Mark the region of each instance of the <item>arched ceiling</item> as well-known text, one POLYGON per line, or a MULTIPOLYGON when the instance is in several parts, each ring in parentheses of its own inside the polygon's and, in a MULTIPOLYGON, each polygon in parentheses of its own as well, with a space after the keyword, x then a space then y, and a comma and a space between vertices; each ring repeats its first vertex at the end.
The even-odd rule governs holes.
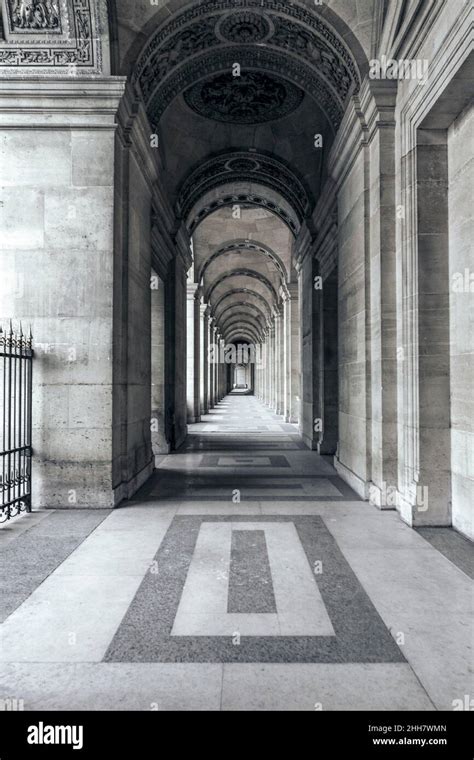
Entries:
POLYGON ((325 148, 329 147, 340 124, 348 99, 359 90, 365 57, 359 42, 340 16, 328 7, 309 2, 283 3, 279 0, 203 0, 189 3, 169 2, 156 12, 154 21, 146 12, 140 32, 125 55, 122 66, 143 99, 152 127, 159 135, 165 183, 179 216, 186 218, 199 197, 225 183, 256 182, 274 190, 293 207, 299 222, 312 211, 325 170, 324 158, 327 153, 314 145, 315 135, 321 135, 325 148))
MULTIPOLYGON (((310 190, 285 162, 270 155, 247 150, 232 150, 210 157, 204 164, 200 163, 189 173, 180 188, 177 202, 180 215, 187 220, 190 212, 203 196, 218 187, 248 182, 272 188, 277 191, 277 197, 283 197, 296 214, 300 223, 310 212, 313 203, 310 190)), ((270 199, 262 204, 262 199, 253 197, 255 205, 262 205, 274 211, 276 206, 270 199)), ((235 193, 236 202, 248 202, 248 195, 235 193)), ((230 205, 233 199, 228 199, 226 206, 230 205)))
POLYGON ((320 106, 335 129, 339 126, 347 97, 359 88, 360 76, 353 54, 331 25, 319 14, 301 4, 284 4, 277 0, 247 0, 243 3, 232 0, 208 0, 190 5, 170 17, 167 22, 158 27, 143 49, 134 68, 133 76, 146 102, 152 123, 156 124, 177 93, 184 92, 187 105, 200 114, 219 121, 257 124, 285 116, 299 106, 306 95, 311 95, 320 106), (233 77, 233 67, 236 62, 242 68, 241 77, 233 77))
POLYGON ((233 219, 231 209, 221 208, 211 214, 199 225, 193 238, 195 282, 200 285, 203 299, 209 305, 226 340, 230 330, 251 326, 260 341, 272 317, 280 308, 282 294, 294 275, 291 259, 291 232, 276 214, 265 209, 251 208, 243 209, 241 219, 233 219), (232 234, 242 231, 243 226, 247 232, 248 238, 232 238, 232 234))
POLYGON ((267 209, 280 218, 288 227, 292 234, 296 236, 300 228, 300 221, 296 211, 280 194, 270 187, 256 183, 251 180, 224 183, 200 196, 186 217, 186 224, 190 234, 194 232, 199 224, 208 216, 218 209, 225 207, 237 207, 248 208, 255 207, 267 209))
POLYGON ((191 273, 226 339, 260 340, 272 316, 281 310, 288 283, 296 280, 291 247, 304 222, 311 229, 311 218, 326 175, 326 159, 350 98, 357 92, 367 68, 368 32, 374 0, 329 0, 320 6, 312 0, 203 0, 196 2, 172 0, 151 12, 148 0, 117 1, 118 73, 126 73, 143 101, 152 130, 158 134, 162 185, 178 219, 192 236, 194 264, 191 273))

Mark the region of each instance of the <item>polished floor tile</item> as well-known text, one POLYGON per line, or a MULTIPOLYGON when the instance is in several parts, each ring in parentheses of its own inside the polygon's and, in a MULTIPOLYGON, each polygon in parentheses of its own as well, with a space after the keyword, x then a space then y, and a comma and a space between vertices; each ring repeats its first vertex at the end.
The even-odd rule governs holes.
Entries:
POLYGON ((0 630, 0 680, 3 692, 24 699, 25 709, 78 710, 451 710, 455 700, 474 692, 472 669, 473 598, 470 577, 472 546, 448 532, 413 531, 392 511, 381 511, 361 500, 337 474, 330 459, 305 448, 296 429, 250 396, 230 395, 190 430, 182 449, 159 460, 156 473, 133 498, 116 510, 37 512, 0 529, 0 610, 5 618, 0 630))

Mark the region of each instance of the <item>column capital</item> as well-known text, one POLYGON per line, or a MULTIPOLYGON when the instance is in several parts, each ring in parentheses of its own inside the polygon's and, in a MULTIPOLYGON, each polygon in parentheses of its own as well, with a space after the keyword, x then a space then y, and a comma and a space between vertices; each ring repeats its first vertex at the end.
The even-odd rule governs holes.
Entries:
POLYGON ((199 296, 199 287, 200 287, 198 283, 192 283, 188 281, 187 284, 187 290, 186 288, 187 295, 187 299, 190 300, 199 296))
POLYGON ((395 128, 395 110, 398 87, 398 81, 386 79, 372 79, 366 76, 357 95, 352 96, 344 115, 336 137, 331 147, 328 158, 328 174, 338 188, 351 168, 354 160, 361 148, 369 142, 378 128, 383 127, 395 128))
POLYGON ((371 79, 367 76, 363 81, 359 95, 359 101, 362 114, 365 124, 370 133, 380 126, 390 126, 395 127, 395 112, 398 89, 398 81, 389 79, 371 79))

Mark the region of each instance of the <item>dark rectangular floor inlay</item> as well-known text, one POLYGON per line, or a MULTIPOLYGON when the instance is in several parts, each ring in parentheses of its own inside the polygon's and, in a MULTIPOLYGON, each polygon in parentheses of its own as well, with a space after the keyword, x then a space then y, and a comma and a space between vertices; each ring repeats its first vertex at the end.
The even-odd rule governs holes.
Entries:
POLYGON ((474 580, 474 547, 473 543, 450 527, 420 527, 416 530, 442 554, 467 575, 474 580))
MULTIPOLYGON (((33 525, 4 546, 0 540, 0 622, 2 622, 20 606, 33 592, 97 527, 112 511, 108 509, 86 510, 65 509, 51 512, 37 523, 33 525)), ((8 537, 8 527, 2 529, 8 537)))
POLYGON ((146 574, 105 655, 104 662, 281 662, 317 662, 350 663, 405 662, 404 656, 320 516, 179 515, 174 517, 155 557, 158 573, 146 574), (321 562, 322 572, 315 577, 322 598, 336 635, 326 636, 243 636, 237 646, 230 636, 170 636, 202 522, 254 522, 258 523, 293 522, 311 569, 321 562))
POLYGON ((238 456, 233 456, 227 452, 219 455, 209 454, 204 454, 198 467, 205 468, 224 467, 256 467, 279 468, 291 468, 286 456, 269 454, 268 456, 263 455, 249 456, 244 457, 238 456), (221 460, 235 460, 227 464, 223 463, 221 460))
POLYGON ((277 613, 269 561, 264 530, 232 530, 231 553, 228 592, 228 613, 277 613))

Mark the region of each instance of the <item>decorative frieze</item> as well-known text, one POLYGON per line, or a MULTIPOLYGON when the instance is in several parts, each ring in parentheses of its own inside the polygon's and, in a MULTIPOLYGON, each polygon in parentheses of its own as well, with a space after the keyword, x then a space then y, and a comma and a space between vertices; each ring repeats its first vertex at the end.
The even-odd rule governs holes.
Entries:
POLYGON ((89 69, 93 71, 100 71, 102 62, 97 13, 97 3, 93 0, 23 0, 2 0, 2 11, 5 40, 0 42, 0 67, 13 70, 19 67, 50 69, 66 68, 68 75, 73 76, 78 69, 89 69))

